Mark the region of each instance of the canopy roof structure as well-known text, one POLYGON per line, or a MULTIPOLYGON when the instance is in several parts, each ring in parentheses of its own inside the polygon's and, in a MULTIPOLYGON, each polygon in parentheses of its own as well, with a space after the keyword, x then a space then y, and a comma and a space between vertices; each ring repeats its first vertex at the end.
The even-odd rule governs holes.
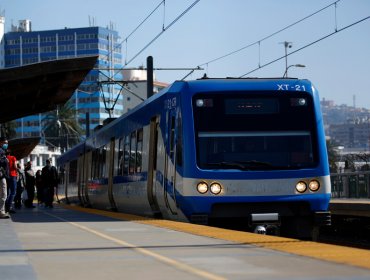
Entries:
MULTIPOLYGON (((89 72, 95 65, 98 56, 83 57, 42 62, 19 67, 0 69, 0 123, 6 122, 27 116, 54 110, 58 104, 63 104, 68 101, 89 72)), ((13 154, 18 159, 26 157, 40 141, 40 137, 32 137, 9 140, 9 146, 13 154)))
POLYGON ((18 138, 9 140, 9 147, 11 151, 11 155, 15 156, 17 160, 27 157, 39 143, 40 141, 40 137, 31 137, 27 138, 18 138))
POLYGON ((69 99, 88 73, 94 66, 98 56, 87 57, 57 60, 37 63, 19 67, 0 69, 0 123, 2 123, 30 115, 36 114, 53 110, 58 104, 63 104, 69 99))

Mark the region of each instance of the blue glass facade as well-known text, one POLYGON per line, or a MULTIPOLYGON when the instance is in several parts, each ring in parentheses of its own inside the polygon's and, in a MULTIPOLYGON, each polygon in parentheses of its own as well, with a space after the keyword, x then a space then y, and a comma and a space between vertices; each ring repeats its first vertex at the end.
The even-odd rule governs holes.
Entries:
MULTIPOLYGON (((110 85, 99 87, 98 81, 105 81, 108 77, 112 77, 116 80, 122 80, 122 76, 121 71, 115 73, 113 69, 122 69, 122 58, 118 32, 110 29, 98 27, 88 27, 84 28, 79 28, 42 31, 22 32, 10 32, 5 34, 5 67, 12 67, 19 66, 46 61, 92 55, 98 55, 98 59, 95 67, 87 76, 70 100, 75 106, 78 112, 77 118, 84 129, 86 124, 86 113, 89 112, 90 116, 90 130, 103 122, 103 120, 109 117, 109 113, 105 109, 105 107, 112 107, 115 100, 118 95, 118 99, 111 113, 111 117, 117 117, 123 114, 123 99, 120 93, 120 85, 110 85)), ((17 137, 23 137, 42 136, 41 132, 44 113, 39 115, 29 116, 17 120, 17 137)))

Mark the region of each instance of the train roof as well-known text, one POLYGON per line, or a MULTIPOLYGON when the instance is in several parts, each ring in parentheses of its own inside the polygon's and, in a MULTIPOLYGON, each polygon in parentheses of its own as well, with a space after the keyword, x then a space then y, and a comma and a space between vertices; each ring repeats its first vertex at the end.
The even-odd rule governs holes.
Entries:
MULTIPOLYGON (((202 92, 232 90, 245 90, 245 89, 258 91, 279 90, 296 91, 295 85, 305 85, 307 91, 311 92, 312 88, 312 84, 309 80, 305 79, 287 78, 211 78, 213 79, 205 78, 207 79, 202 79, 184 82, 182 83, 186 83, 190 91, 197 92, 202 92)), ((171 86, 175 86, 176 82, 171 86)))

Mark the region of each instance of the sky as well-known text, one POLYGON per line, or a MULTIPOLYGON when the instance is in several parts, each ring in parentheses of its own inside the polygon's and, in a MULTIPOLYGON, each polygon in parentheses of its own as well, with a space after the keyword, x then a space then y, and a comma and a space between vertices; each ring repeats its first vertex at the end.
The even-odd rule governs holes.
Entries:
MULTIPOLYGON (((290 66, 287 76, 311 80, 318 90, 322 99, 334 100, 337 105, 345 104, 370 109, 370 19, 355 23, 370 16, 370 0, 340 0, 334 4, 336 0, 206 0, 167 0, 155 10, 162 0, 65 0, 61 1, 49 0, 0 0, 0 9, 5 17, 5 32, 10 31, 11 24, 17 24, 20 19, 28 19, 32 21, 32 30, 36 31, 69 28, 87 27, 94 24, 101 27, 113 26, 120 34, 122 45, 123 63, 129 62, 125 68, 145 67, 147 56, 153 56, 154 68, 193 68, 199 66, 204 70, 196 70, 186 79, 197 79, 205 74, 209 77, 239 77, 247 73, 246 77, 282 77, 286 69, 284 42, 291 42, 291 48, 287 48, 287 66, 299 64, 306 65, 302 68, 290 66), (151 12, 153 13, 134 33, 130 35, 151 12), (176 20, 184 11, 194 3, 196 3, 188 12, 176 20), (144 50, 139 52, 159 34, 162 34, 144 50), (241 48, 242 50, 221 59, 217 59, 241 48), (310 45, 310 44, 328 35, 328 37, 310 45), (277 32, 289 26, 283 31, 277 32)), ((186 76, 190 72, 183 70, 156 70, 155 75, 158 81, 170 83, 186 76)))

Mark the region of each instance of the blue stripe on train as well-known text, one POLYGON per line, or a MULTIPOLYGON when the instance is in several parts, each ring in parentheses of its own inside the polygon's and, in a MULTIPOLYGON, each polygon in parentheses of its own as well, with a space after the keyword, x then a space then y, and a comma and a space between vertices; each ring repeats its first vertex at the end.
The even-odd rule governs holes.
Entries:
POLYGON ((327 211, 329 203, 330 198, 330 194, 308 194, 306 195, 296 195, 274 196, 216 196, 212 197, 208 196, 203 197, 199 196, 186 197, 180 196, 176 197, 178 206, 186 216, 190 218, 190 215, 195 213, 210 214, 212 210, 212 206, 218 203, 222 204, 245 203, 251 203, 255 202, 259 203, 280 202, 284 203, 285 202, 309 202, 312 211, 327 211))

